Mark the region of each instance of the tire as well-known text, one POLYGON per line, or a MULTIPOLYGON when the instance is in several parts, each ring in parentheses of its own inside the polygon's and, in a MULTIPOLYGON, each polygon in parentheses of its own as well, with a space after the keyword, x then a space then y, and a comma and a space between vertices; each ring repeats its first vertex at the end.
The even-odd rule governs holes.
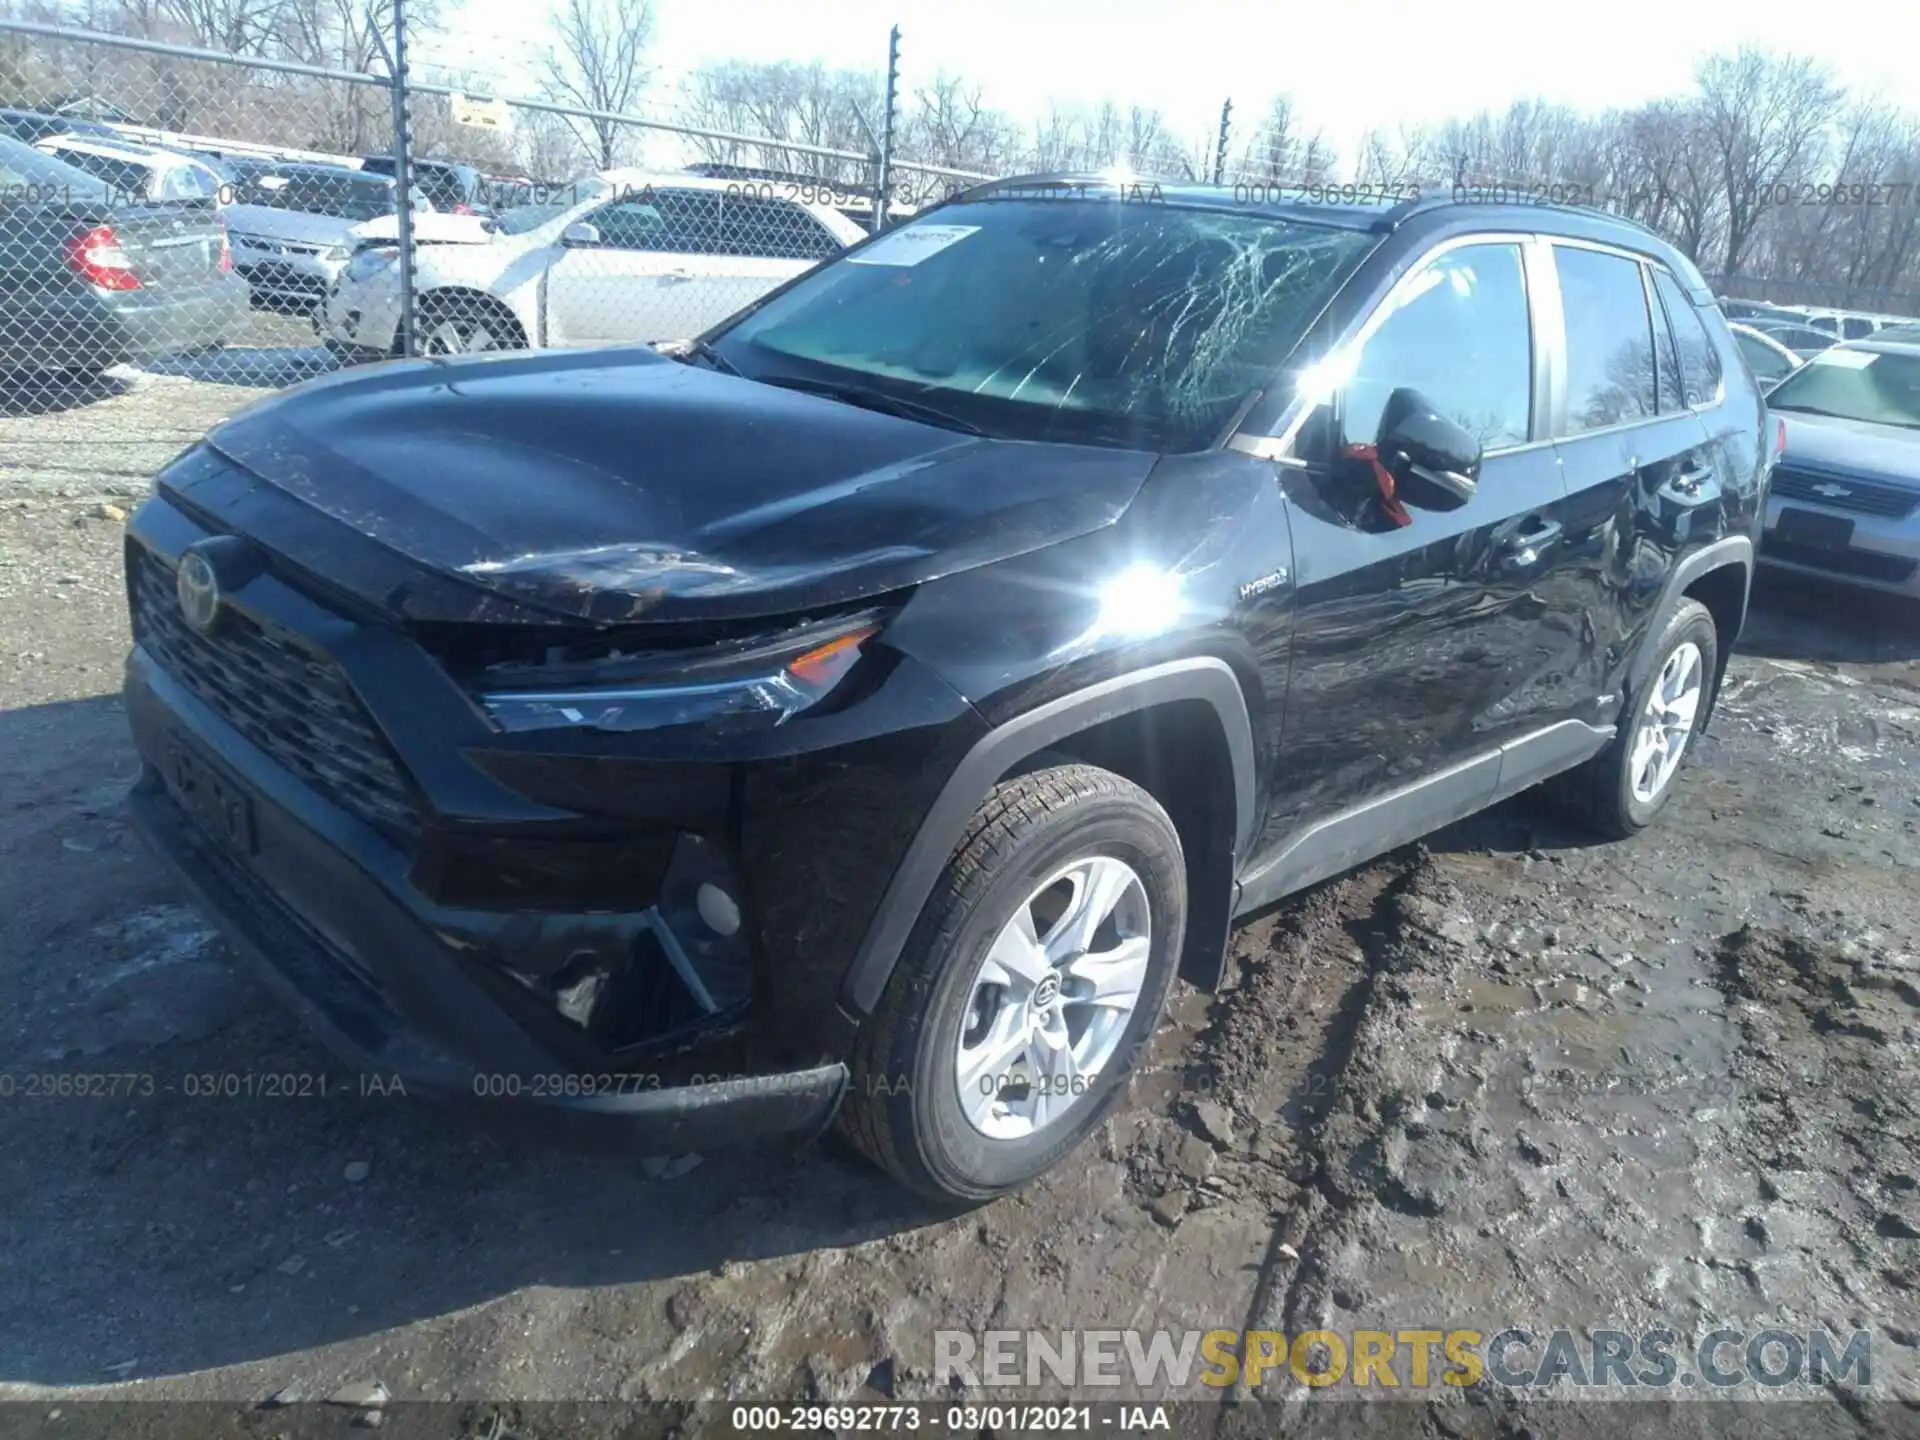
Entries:
MULTIPOLYGON (((1121 777, 1090 765, 1067 763, 1001 781, 976 812, 922 911, 870 1021, 858 1035, 841 1128, 865 1156, 917 1191, 944 1201, 979 1202, 1019 1188, 1065 1158, 1100 1122, 1125 1090, 1134 1060, 1160 1020, 1175 971, 1186 917, 1185 866, 1178 831, 1151 794, 1121 777), (1020 1071, 1019 1056, 996 1061, 1002 1068, 982 1074, 971 1119, 964 1108, 960 1065, 967 1055, 994 1052, 993 1029, 1015 1015, 1015 983, 1000 988, 982 970, 1021 913, 1042 941, 1064 939, 1084 895, 1122 896, 1087 938, 1086 954, 1068 955, 1055 975, 1058 999, 1025 1013, 1049 1019, 1046 1034, 1070 1036, 1066 1054, 1081 1050, 1089 1071, 1048 1097, 1052 1085, 997 1084, 991 1100, 985 1082, 1020 1071), (1147 955, 1130 1013, 1111 1003, 1092 1004, 1089 971, 1129 986, 1142 940, 1147 955), (1032 1130, 1021 1136, 1019 1115, 996 1112, 1034 1109, 1032 1130), (984 1030, 978 1050, 962 1052, 962 1042, 984 1030)), ((1030 1002, 1043 995, 1044 982, 1025 989, 1030 1002)))
POLYGON ((510 310, 498 301, 487 297, 430 295, 420 300, 417 342, 421 355, 479 353, 527 348, 524 331, 510 310))
POLYGON ((1703 722, 1718 672, 1717 632, 1711 613, 1698 601, 1683 598, 1658 639, 1654 661, 1638 693, 1633 695, 1613 744, 1565 777, 1561 793, 1600 836, 1622 840, 1648 827, 1671 800, 1679 771, 1703 722), (1698 671, 1684 728, 1671 724, 1665 753, 1672 753, 1671 763, 1660 766, 1662 777, 1649 794, 1642 740, 1656 707, 1665 708, 1665 683, 1676 667, 1690 669, 1686 659, 1676 660, 1690 646, 1698 661, 1698 671))

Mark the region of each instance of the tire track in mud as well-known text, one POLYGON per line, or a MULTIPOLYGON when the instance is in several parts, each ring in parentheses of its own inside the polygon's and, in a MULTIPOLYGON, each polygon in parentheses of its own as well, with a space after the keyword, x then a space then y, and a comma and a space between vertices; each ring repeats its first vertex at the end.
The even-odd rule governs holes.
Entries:
MULTIPOLYGON (((1275 913, 1265 950, 1247 957, 1240 987, 1222 1001, 1197 1057, 1198 1084, 1253 1128, 1248 1189, 1275 1202, 1275 1226, 1242 1328, 1296 1333, 1329 1326, 1334 1311, 1357 1308, 1345 1258, 1364 1238, 1372 1205, 1421 1216, 1440 1208, 1429 1184, 1408 1171, 1404 1135, 1419 1126, 1433 1090, 1407 1066, 1417 1052, 1404 1039, 1414 996, 1407 982, 1416 971, 1445 986, 1473 933, 1457 892, 1422 847, 1413 847, 1309 893, 1275 913)), ((1255 1398, 1242 1382, 1233 1395, 1239 1402, 1255 1398)), ((1231 1429, 1234 1411, 1221 1411, 1220 1426, 1231 1429)))
POLYGON ((1891 947, 1878 931, 1820 935, 1747 924, 1722 938, 1716 952, 1715 982, 1725 994, 1740 1037, 1732 1068, 1749 1096, 1739 1143, 1754 1178, 1755 1204, 1746 1224, 1763 1247, 1812 1223, 1837 1239, 1819 1263, 1837 1320, 1870 1323, 1889 1345, 1885 1371, 1902 1397, 1920 1403, 1920 1100, 1920 957, 1891 947), (1859 1273, 1876 1276, 1895 1293, 1877 1295, 1853 1280, 1859 1273))

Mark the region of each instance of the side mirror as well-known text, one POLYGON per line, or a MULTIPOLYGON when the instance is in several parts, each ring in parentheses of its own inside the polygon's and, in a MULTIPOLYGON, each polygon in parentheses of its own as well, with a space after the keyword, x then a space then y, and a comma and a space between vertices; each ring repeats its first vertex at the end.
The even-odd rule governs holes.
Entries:
POLYGON ((560 238, 563 246, 572 247, 585 247, 598 246, 603 242, 598 226, 582 221, 567 226, 560 238))
POLYGON ((1469 431, 1443 414, 1417 390, 1402 387, 1392 392, 1384 408, 1376 445, 1380 461, 1394 478, 1398 497, 1405 504, 1436 511, 1450 511, 1465 505, 1475 493, 1483 452, 1482 444, 1469 431))

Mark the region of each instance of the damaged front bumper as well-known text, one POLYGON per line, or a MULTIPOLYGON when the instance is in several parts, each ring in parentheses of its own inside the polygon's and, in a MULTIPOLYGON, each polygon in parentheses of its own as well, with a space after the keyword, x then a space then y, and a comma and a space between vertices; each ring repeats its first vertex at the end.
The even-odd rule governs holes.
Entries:
POLYGON ((236 948, 257 962, 271 989, 343 1059, 367 1077, 370 1093, 424 1095, 455 1104, 502 1127, 663 1152, 817 1134, 830 1122, 847 1080, 838 1063, 775 1073, 737 1075, 703 1071, 683 1056, 671 1067, 613 1060, 597 1072, 543 1047, 420 915, 363 866, 372 856, 353 856, 312 825, 319 816, 274 776, 247 776, 244 741, 214 761, 191 731, 220 723, 137 651, 129 666, 127 709, 146 766, 129 802, 135 826, 236 948))
POLYGON ((504 733, 404 627, 330 609, 275 562, 228 571, 215 623, 196 632, 176 591, 183 550, 219 532, 158 497, 129 524, 127 562, 135 645, 127 664, 124 703, 144 772, 131 803, 138 828, 240 950, 261 960, 275 992, 381 1089, 455 1100, 489 1120, 661 1151, 813 1134, 832 1121, 857 1020, 839 1007, 840 988, 896 859, 980 722, 963 698, 903 656, 854 703, 717 743, 707 726, 653 734, 504 733))

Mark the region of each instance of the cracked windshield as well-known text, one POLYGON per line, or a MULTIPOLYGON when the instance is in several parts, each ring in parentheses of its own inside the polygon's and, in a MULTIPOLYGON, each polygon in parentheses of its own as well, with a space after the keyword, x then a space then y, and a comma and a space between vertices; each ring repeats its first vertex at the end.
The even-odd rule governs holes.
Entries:
POLYGON ((826 375, 852 377, 946 405, 1009 436, 1187 450, 1202 448, 1254 393, 1275 382, 1275 361, 1292 348, 1342 270, 1366 249, 1368 236, 1304 221, 1129 201, 1123 192, 1113 198, 1006 199, 943 207, 939 221, 917 221, 770 301, 725 335, 719 349, 742 365, 799 363, 826 375))

